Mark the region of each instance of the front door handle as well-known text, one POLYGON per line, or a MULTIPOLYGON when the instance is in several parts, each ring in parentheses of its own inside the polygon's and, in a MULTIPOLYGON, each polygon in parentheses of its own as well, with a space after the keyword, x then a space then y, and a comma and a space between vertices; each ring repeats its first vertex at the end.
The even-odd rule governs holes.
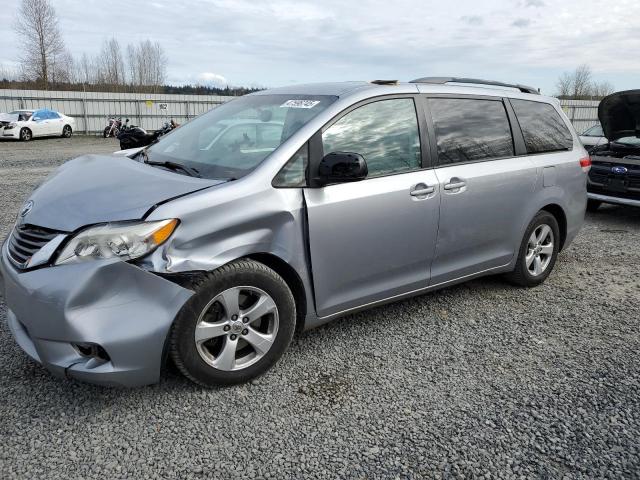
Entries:
POLYGON ((414 197, 422 197, 426 196, 435 192, 435 187, 431 186, 427 186, 426 184, 418 184, 410 191, 410 195, 414 197))
POLYGON ((466 182, 462 180, 455 178, 450 180, 450 182, 444 185, 444 189, 447 190, 454 190, 459 189, 466 186, 466 182))
POLYGON ((423 196, 428 195, 434 192, 436 188, 432 187, 425 187, 427 188, 423 188, 412 190, 410 193, 411 196, 423 196))

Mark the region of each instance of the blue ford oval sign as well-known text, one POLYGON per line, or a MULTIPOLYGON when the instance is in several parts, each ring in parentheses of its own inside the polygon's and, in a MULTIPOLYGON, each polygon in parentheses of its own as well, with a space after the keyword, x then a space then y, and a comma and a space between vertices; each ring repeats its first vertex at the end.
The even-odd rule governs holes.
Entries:
POLYGON ((620 166, 615 166, 611 168, 611 171, 616 174, 622 174, 627 173, 628 169, 626 167, 620 166))

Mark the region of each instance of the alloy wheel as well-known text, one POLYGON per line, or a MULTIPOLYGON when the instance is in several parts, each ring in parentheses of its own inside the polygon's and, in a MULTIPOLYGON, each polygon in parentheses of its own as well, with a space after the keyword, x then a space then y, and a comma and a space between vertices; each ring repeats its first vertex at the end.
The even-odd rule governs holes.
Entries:
POLYGON ((194 338, 199 355, 210 366, 223 371, 234 371, 244 369, 257 362, 266 355, 276 338, 279 324, 278 310, 275 302, 268 293, 258 288, 247 286, 239 286, 225 290, 213 298, 205 307, 200 315, 196 324, 194 338))
POLYGON ((525 259, 527 269, 530 275, 537 277, 545 272, 552 260, 554 251, 554 236, 552 228, 546 224, 541 224, 534 229, 529 238, 527 247, 527 251, 525 259))

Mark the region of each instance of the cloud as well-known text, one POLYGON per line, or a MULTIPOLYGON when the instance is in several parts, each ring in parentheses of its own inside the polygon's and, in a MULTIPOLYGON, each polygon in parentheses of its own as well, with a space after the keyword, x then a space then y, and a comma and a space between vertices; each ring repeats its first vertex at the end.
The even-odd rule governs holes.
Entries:
MULTIPOLYGON (((167 77, 172 84, 210 82, 273 87, 297 83, 384 78, 406 80, 423 76, 459 76, 487 78, 539 86, 546 92, 553 92, 558 75, 582 63, 590 64, 599 80, 609 80, 620 89, 636 87, 640 76, 640 57, 634 54, 640 47, 640 36, 631 18, 640 17, 640 2, 636 0, 610 2, 607 15, 594 15, 602 0, 565 0, 558 2, 543 0, 457 0, 457 15, 452 15, 450 5, 434 2, 361 0, 357 2, 323 0, 322 4, 312 0, 198 0, 183 2, 169 0, 151 0, 156 7, 129 9, 124 17, 118 9, 105 9, 102 0, 83 0, 79 9, 77 0, 54 0, 66 46, 77 59, 84 52, 95 56, 104 39, 116 34, 122 46, 149 38, 163 45, 168 60, 167 77), (91 24, 86 19, 98 15, 100 24, 91 24), (412 12, 408 16, 397 12, 412 12), (531 19, 527 27, 523 20, 531 19)), ((7 35, 0 56, 0 64, 17 60, 20 44, 15 35, 7 35)), ((6 2, 0 10, 0 25, 10 25, 21 2, 6 2)))
POLYGON ((214 86, 219 87, 228 85, 227 79, 222 75, 210 72, 202 72, 197 75, 196 78, 197 83, 203 85, 214 86))
POLYGON ((483 24, 483 19, 481 16, 475 15, 469 15, 471 16, 466 15, 468 16, 463 16, 460 18, 461 20, 469 25, 474 26, 479 26, 483 24))
POLYGON ((511 23, 512 26, 520 28, 524 28, 530 25, 531 21, 530 19, 522 18, 518 18, 511 23))

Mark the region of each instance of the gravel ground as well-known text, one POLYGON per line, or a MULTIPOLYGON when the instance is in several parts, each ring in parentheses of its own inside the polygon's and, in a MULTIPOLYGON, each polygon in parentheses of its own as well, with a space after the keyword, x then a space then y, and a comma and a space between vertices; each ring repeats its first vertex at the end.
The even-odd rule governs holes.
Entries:
MULTIPOLYGON (((348 317, 297 337, 287 354, 271 372, 252 384, 215 390, 198 389, 170 368, 158 385, 132 390, 107 389, 53 378, 16 347, 5 324, 6 309, 0 298, 0 467, 3 478, 474 478, 627 478, 640 476, 640 337, 637 330, 640 323, 640 209, 606 207, 588 217, 580 236, 560 257, 553 274, 543 286, 530 290, 516 289, 496 278, 488 278, 348 317)), ((114 141, 76 137, 71 140, 40 140, 28 144, 0 143, 1 234, 7 234, 22 200, 52 167, 83 151, 115 151, 114 141)))

